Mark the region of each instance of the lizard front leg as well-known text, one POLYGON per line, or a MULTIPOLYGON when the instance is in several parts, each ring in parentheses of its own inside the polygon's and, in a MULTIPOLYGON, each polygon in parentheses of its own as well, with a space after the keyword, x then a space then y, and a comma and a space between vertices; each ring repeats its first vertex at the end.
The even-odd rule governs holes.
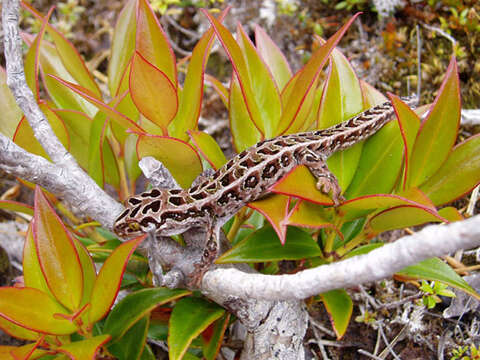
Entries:
POLYGON ((206 232, 206 242, 202 252, 202 256, 200 262, 195 265, 195 271, 196 273, 191 282, 197 286, 198 286, 205 273, 211 266, 214 262, 217 257, 220 247, 220 238, 219 234, 220 230, 220 226, 218 226, 215 222, 207 225, 206 232))
POLYGON ((306 150, 301 161, 301 164, 306 165, 317 180, 316 186, 318 190, 326 194, 331 196, 335 206, 339 205, 341 201, 344 201, 344 198, 341 194, 341 188, 335 175, 329 170, 325 159, 321 156, 310 150, 306 150))

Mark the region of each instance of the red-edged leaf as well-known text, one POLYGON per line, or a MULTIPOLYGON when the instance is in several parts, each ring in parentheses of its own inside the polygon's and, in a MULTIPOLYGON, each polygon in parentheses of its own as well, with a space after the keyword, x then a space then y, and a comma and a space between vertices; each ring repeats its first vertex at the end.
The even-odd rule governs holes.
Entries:
POLYGON ((120 287, 121 281, 129 259, 135 249, 146 236, 142 236, 126 242, 117 247, 108 258, 105 262, 100 271, 95 282, 90 302, 91 306, 89 310, 89 322, 91 326, 96 322, 104 317, 112 305, 116 297, 120 287))
POLYGON ((362 80, 360 80, 360 84, 361 86, 364 99, 364 102, 365 108, 370 108, 383 103, 387 101, 388 100, 382 93, 366 82, 362 80))
POLYGON ((262 135, 250 118, 241 90, 238 80, 235 74, 233 74, 231 79, 230 86, 229 101, 228 105, 230 122, 230 128, 232 133, 233 143, 237 152, 240 152, 254 145, 262 139, 262 135))
POLYGON ((148 156, 152 156, 161 162, 171 173, 179 185, 184 188, 188 188, 196 177, 202 172, 202 164, 199 156, 192 146, 185 142, 174 138, 157 136, 146 136, 140 135, 137 142, 137 154, 139 159, 148 156))
POLYGON ((43 333, 58 335, 67 335, 74 332, 78 329, 72 322, 56 314, 61 314, 65 316, 69 315, 61 305, 53 300, 46 294, 39 290, 31 288, 24 288, 2 287, 0 290, 0 316, 28 329, 43 333))
POLYGON ((316 183, 317 181, 306 166, 301 165, 297 167, 275 184, 270 190, 276 193, 292 196, 322 205, 333 205, 333 201, 331 199, 316 188, 316 183))
POLYGON ((275 195, 262 200, 258 200, 254 202, 248 204, 249 207, 256 210, 262 214, 270 223, 275 230, 282 244, 285 244, 286 228, 285 219, 287 215, 290 199, 288 196, 279 195, 275 195))
POLYGON ((168 135, 167 127, 177 112, 178 106, 177 90, 175 86, 163 72, 145 59, 139 52, 135 52, 132 60, 132 64, 130 72, 130 91, 132 99, 139 110, 143 115, 162 129, 164 135, 168 135))
POLYGON ((273 41, 261 27, 257 25, 255 28, 255 42, 257 50, 259 54, 267 65, 273 76, 279 90, 283 89, 292 76, 292 73, 289 65, 284 55, 273 41))
POLYGON ((51 75, 49 76, 59 82, 66 87, 72 90, 90 102, 100 110, 106 114, 123 127, 127 129, 129 128, 138 132, 144 133, 142 128, 131 119, 127 117, 113 108, 109 106, 99 99, 95 97, 95 95, 84 88, 55 76, 51 75))
POLYGON ((460 92, 457 65, 453 56, 446 73, 445 78, 428 116, 422 124, 420 128, 412 151, 411 162, 407 179, 407 186, 417 186, 422 184, 437 171, 447 158, 456 139, 459 125, 461 104, 460 101, 460 92))
POLYGON ((208 74, 204 74, 205 79, 206 83, 213 87, 213 88, 217 93, 222 101, 224 105, 228 110, 229 106, 229 94, 227 89, 219 80, 212 76, 208 74))
MULTIPOLYGON (((188 130, 195 130, 200 113, 203 95, 204 75, 206 66, 210 53, 214 38, 213 37, 214 33, 213 29, 209 29, 198 42, 193 51, 189 62, 183 88, 179 97, 179 105, 178 112, 174 120, 170 123, 169 130, 170 135, 184 140, 188 140, 187 133, 188 130)), ((219 16, 220 22, 224 18, 229 9, 228 6, 219 16)))
POLYGON ((138 0, 137 4, 136 23, 136 51, 140 53, 142 57, 161 71, 170 80, 175 90, 177 86, 176 59, 168 40, 147 0, 138 0))
POLYGON ((271 73, 265 63, 264 63, 256 49, 240 24, 237 24, 238 43, 245 57, 254 94, 261 116, 261 129, 267 139, 277 135, 275 131, 282 112, 282 106, 280 94, 271 73))
POLYGON ((32 13, 35 17, 46 24, 46 29, 53 41, 58 52, 60 58, 65 67, 76 81, 82 86, 88 89, 94 93, 99 97, 101 97, 101 93, 99 88, 86 66, 80 55, 73 45, 64 36, 64 35, 48 23, 48 20, 50 13, 45 17, 44 17, 26 2, 22 2, 22 6, 32 13))
POLYGON ((203 356, 208 360, 214 360, 216 359, 223 341, 225 332, 229 323, 230 315, 231 314, 227 313, 211 325, 202 333, 203 347, 203 356))
POLYGON ((29 215, 33 215, 33 207, 30 206, 23 203, 18 202, 10 200, 0 200, 0 209, 3 209, 16 212, 20 212, 29 215))
POLYGON ((464 217, 456 208, 452 207, 447 207, 440 209, 438 212, 439 215, 446 219, 450 222, 460 221, 465 219, 464 217))
POLYGON ((214 29, 216 34, 223 46, 232 64, 235 73, 238 79, 244 103, 250 120, 261 133, 265 136, 265 130, 263 127, 262 116, 258 105, 255 96, 252 82, 250 78, 247 64, 242 51, 240 47, 229 31, 225 27, 206 11, 204 9, 203 12, 208 18, 214 29))
POLYGON ((33 229, 33 235, 40 265, 49 289, 58 301, 70 310, 74 310, 78 308, 83 294, 83 274, 80 260, 73 241, 63 223, 48 202, 45 196, 37 185, 35 192, 35 209, 33 229))
POLYGON ((224 165, 228 161, 220 148, 218 144, 213 137, 206 133, 201 131, 189 131, 189 135, 193 143, 203 156, 210 164, 214 169, 218 169, 224 165))
POLYGON ((337 339, 341 339, 344 335, 346 331, 352 314, 353 308, 353 302, 352 300, 346 291, 342 289, 334 290, 324 293, 320 294, 320 298, 321 297, 329 316, 331 323, 337 337, 337 339))
POLYGON ((72 359, 77 360, 96 360, 96 355, 101 346, 105 345, 110 339, 110 335, 106 334, 86 339, 81 341, 77 341, 68 343, 61 346, 56 350, 67 355, 72 359))
POLYGON ((308 95, 312 87, 316 83, 319 74, 326 62, 330 53, 337 44, 343 35, 359 14, 359 13, 352 17, 349 21, 330 38, 328 39, 326 43, 316 50, 309 61, 302 70, 295 82, 292 94, 284 105, 284 110, 277 131, 278 134, 285 132, 295 120, 299 113, 307 95, 308 95))
MULTIPOLYGON (((36 341, 39 338, 40 334, 31 330, 25 328, 17 325, 11 322, 0 316, 0 329, 12 336, 19 339, 36 341)), ((1 350, 0 353, 1 355, 1 350)))
POLYGON ((457 145, 454 148, 445 162, 438 171, 423 184, 420 188, 432 201, 436 206, 448 203, 462 196, 476 186, 480 181, 480 136, 476 135, 457 145))
POLYGON ((22 112, 16 103, 14 98, 11 92, 6 83, 6 73, 4 69, 0 65, 0 110, 2 114, 2 121, 0 121, 0 133, 1 133, 10 138, 12 138, 18 123, 22 117, 22 112))
POLYGON ((295 206, 288 215, 287 224, 292 225, 313 228, 322 228, 327 227, 331 228, 341 235, 339 229, 335 227, 335 225, 330 222, 331 214, 329 214, 327 209, 320 205, 306 201, 300 200, 295 206))
POLYGON ((108 82, 110 93, 113 96, 118 95, 121 82, 135 49, 136 23, 136 0, 128 0, 118 16, 113 35, 111 51, 111 55, 108 64, 108 82))
POLYGON ((37 342, 20 346, 15 348, 10 351, 11 356, 16 360, 32 360, 37 359, 47 354, 47 351, 45 350, 38 349, 38 347, 41 343, 43 339, 39 339, 37 342))

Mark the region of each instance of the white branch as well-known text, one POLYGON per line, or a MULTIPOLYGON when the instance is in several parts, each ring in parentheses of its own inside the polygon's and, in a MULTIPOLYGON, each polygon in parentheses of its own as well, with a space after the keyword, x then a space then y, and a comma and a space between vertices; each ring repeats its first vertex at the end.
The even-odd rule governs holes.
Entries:
POLYGON ((206 273, 202 282, 202 292, 208 294, 222 292, 245 299, 252 298, 270 300, 304 299, 334 289, 351 287, 360 284, 387 278, 407 266, 415 264, 425 259, 444 255, 460 249, 467 249, 480 245, 480 214, 467 220, 446 225, 435 225, 429 226, 411 236, 407 236, 364 255, 359 256, 335 263, 307 270, 291 275, 277 275, 247 274, 235 269, 216 269, 206 273))

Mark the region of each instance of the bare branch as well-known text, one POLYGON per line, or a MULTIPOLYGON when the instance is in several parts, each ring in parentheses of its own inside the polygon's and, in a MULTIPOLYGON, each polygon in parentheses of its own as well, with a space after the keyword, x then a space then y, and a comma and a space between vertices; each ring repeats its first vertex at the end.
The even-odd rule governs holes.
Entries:
POLYGON ((393 243, 386 245, 367 254, 355 257, 339 262, 310 269, 291 275, 277 275, 247 274, 235 269, 217 269, 207 272, 203 278, 202 285, 202 290, 205 294, 222 292, 244 299, 272 299, 279 300, 302 299, 334 289, 351 287, 359 284, 383 279, 392 276, 395 272, 426 259, 446 254, 462 248, 467 249, 480 245, 480 215, 465 220, 446 225, 431 225, 413 235, 404 237, 393 243))

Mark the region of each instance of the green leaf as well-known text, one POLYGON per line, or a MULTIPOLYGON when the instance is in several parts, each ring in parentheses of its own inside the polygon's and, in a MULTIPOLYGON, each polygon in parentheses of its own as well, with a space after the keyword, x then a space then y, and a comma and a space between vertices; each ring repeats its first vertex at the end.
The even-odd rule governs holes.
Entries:
POLYGON ((184 296, 191 293, 186 290, 173 290, 165 288, 152 288, 148 289, 143 289, 129 294, 118 303, 111 311, 106 319, 103 332, 112 335, 112 343, 117 340, 136 322, 147 314, 156 307, 184 296))
POLYGON ((310 234, 296 227, 287 227, 286 240, 284 245, 280 244, 273 228, 269 226, 265 226, 250 235, 220 257, 215 263, 265 262, 268 261, 293 260, 304 259, 321 255, 320 248, 310 234))
POLYGON ((133 253, 135 249, 146 236, 142 236, 123 243, 115 249, 105 262, 100 271, 95 282, 90 302, 91 306, 89 310, 89 322, 91 326, 96 322, 104 317, 113 303, 117 295, 121 282, 122 277, 127 265, 128 260, 133 253))
POLYGON ((226 314, 212 324, 207 330, 202 333, 203 347, 203 356, 208 360, 215 360, 222 344, 225 332, 229 323, 230 318, 230 314, 226 313, 226 314))
POLYGON ((480 182, 480 136, 476 135, 457 145, 454 148, 445 162, 438 171, 423 184, 420 188, 432 201, 436 205, 442 205, 450 202, 462 196, 468 192, 480 182))
POLYGON ((83 293, 83 273, 78 253, 71 237, 61 220, 48 202, 41 189, 37 186, 35 190, 35 209, 33 229, 33 235, 40 265, 49 289, 58 301, 70 310, 75 310, 79 308, 83 293))
POLYGON ((344 335, 347 329, 352 314, 353 308, 353 302, 352 300, 346 291, 342 289, 334 290, 325 293, 319 294, 323 302, 329 315, 329 317, 338 340, 340 340, 344 335))
POLYGON ((110 337, 109 335, 100 335, 80 341, 71 342, 63 345, 57 348, 58 351, 65 354, 74 359, 83 360, 96 360, 96 355, 101 346, 105 345, 109 341, 110 337))
POLYGON ((30 206, 26 204, 10 200, 0 200, 0 209, 17 212, 23 213, 29 215, 33 215, 33 208, 30 206))
POLYGON ((453 56, 438 95, 427 117, 421 126, 412 152, 410 169, 407 179, 407 186, 416 186, 422 184, 437 171, 447 158, 456 139, 460 118, 460 94, 459 83, 456 60, 453 56))
POLYGON ((218 169, 222 167, 227 161, 227 160, 220 147, 211 135, 201 131, 189 131, 188 133, 193 143, 198 150, 214 169, 218 169))
POLYGON ((268 67, 274 79, 279 90, 283 89, 292 76, 292 73, 288 63, 284 55, 273 41, 260 26, 256 25, 255 28, 255 42, 257 50, 259 54, 268 67))
POLYGON ((323 205, 333 205, 333 201, 331 199, 316 188, 316 183, 317 181, 305 165, 298 166, 287 175, 277 182, 270 190, 276 193, 291 196, 309 201, 315 203, 323 205))
POLYGON ((170 360, 177 360, 182 359, 193 339, 195 338, 211 324, 225 313, 224 309, 215 304, 199 298, 188 297, 178 301, 172 312, 169 323, 169 328, 168 343, 170 360))
POLYGON ((83 245, 78 239, 74 238, 73 241, 79 256, 79 259, 81 264, 83 276, 83 296, 79 307, 82 307, 87 304, 90 300, 96 278, 96 271, 95 266, 87 250, 83 245))
MULTIPOLYGON (((209 29, 198 42, 193 51, 188 66, 183 89, 179 98, 179 106, 177 115, 170 124, 169 129, 169 135, 179 138, 186 141, 188 139, 187 135, 187 131, 196 129, 198 120, 200 113, 203 95, 204 75, 206 66, 210 53, 214 38, 213 37, 214 33, 213 29, 209 29)), ((219 16, 220 22, 224 17, 229 9, 228 6, 219 16)))
POLYGON ((247 107, 246 107, 239 82, 236 76, 232 75, 230 86, 229 101, 228 105, 230 121, 230 126, 234 146, 237 152, 240 152, 252 146, 258 142, 263 138, 262 135, 250 118, 247 107))
POLYGON ((108 63, 108 84, 111 96, 114 96, 118 95, 121 82, 135 49, 136 23, 136 0, 128 0, 118 16, 113 35, 110 59, 108 63))
POLYGON ((365 108, 370 108, 383 103, 387 101, 388 100, 382 93, 377 90, 372 86, 366 82, 362 80, 360 80, 360 84, 361 86, 364 99, 365 108))
MULTIPOLYGON (((235 73, 237 77, 245 106, 249 116, 249 119, 261 133, 263 138, 265 131, 261 113, 259 106, 256 101, 253 85, 249 75, 248 66, 241 49, 237 42, 226 28, 205 10, 202 11, 208 18, 214 29, 216 34, 223 46, 232 64, 235 73)), ((230 104, 230 110, 232 105, 230 104)))
POLYGON ((137 142, 137 154, 139 159, 147 156, 151 156, 162 162, 162 163, 170 172, 181 187, 188 188, 196 177, 202 172, 202 164, 199 156, 192 146, 187 143, 175 138, 158 136, 140 135, 137 142))
POLYGON ((143 115, 162 129, 164 135, 168 135, 167 127, 176 114, 178 107, 178 100, 176 87, 163 72, 145 59, 139 52, 135 52, 132 61, 130 72, 129 88, 132 99, 136 106, 143 115))
POLYGON ((237 39, 245 58, 253 91, 255 97, 255 101, 258 105, 261 117, 261 122, 260 129, 266 138, 271 138, 277 135, 276 128, 282 112, 282 105, 280 95, 275 83, 269 70, 240 24, 237 24, 237 39))
POLYGON ((364 143, 363 148, 356 172, 345 194, 346 199, 350 199, 364 195, 368 195, 382 193, 388 193, 392 191, 397 181, 401 169, 403 157, 403 146, 398 124, 395 120, 387 124, 376 134, 370 138, 364 143))
POLYGON ((146 343, 149 324, 149 316, 145 316, 136 322, 124 335, 120 340, 113 344, 108 347, 108 350, 119 360, 133 360, 140 359, 144 350, 146 343))
POLYGON ((0 121, 0 132, 9 138, 13 137, 17 125, 22 117, 22 112, 16 103, 12 93, 11 92, 6 83, 6 73, 2 66, 0 69, 0 110, 2 114, 2 121, 0 121))
POLYGON ((316 82, 320 73, 328 58, 331 52, 346 31, 359 14, 356 14, 323 45, 316 50, 307 64, 301 69, 298 77, 293 86, 294 86, 287 102, 284 102, 284 109, 276 134, 282 134, 287 130, 295 120, 298 115, 303 104, 307 96, 316 82))
POLYGON ((478 299, 480 299, 480 295, 461 277, 448 265, 438 258, 432 258, 422 261, 415 265, 409 266, 396 273, 396 275, 410 279, 422 279, 426 280, 439 281, 463 291, 473 296, 478 299))
POLYGON ((98 112, 94 118, 90 128, 90 133, 88 153, 88 172, 91 178, 102 188, 105 186, 105 171, 103 159, 103 150, 105 149, 104 145, 107 130, 108 122, 107 116, 103 112, 98 112))
POLYGON ((280 240, 281 244, 285 244, 286 228, 286 224, 285 219, 287 216, 290 202, 290 198, 287 196, 276 194, 276 195, 268 197, 264 199, 258 200, 248 204, 249 207, 256 210, 264 216, 272 226, 277 234, 280 240))
POLYGON ((177 78, 176 61, 175 56, 171 48, 169 41, 149 4, 147 0, 138 0, 137 5, 136 30, 136 50, 142 57, 161 71, 169 80, 173 85, 175 90, 177 87, 177 78))
POLYGON ((63 306, 51 299, 50 296, 39 290, 31 288, 24 288, 2 287, 0 290, 0 316, 16 324, 31 330, 44 333, 56 335, 67 335, 76 331, 77 327, 71 321, 66 319, 69 315, 63 306))

